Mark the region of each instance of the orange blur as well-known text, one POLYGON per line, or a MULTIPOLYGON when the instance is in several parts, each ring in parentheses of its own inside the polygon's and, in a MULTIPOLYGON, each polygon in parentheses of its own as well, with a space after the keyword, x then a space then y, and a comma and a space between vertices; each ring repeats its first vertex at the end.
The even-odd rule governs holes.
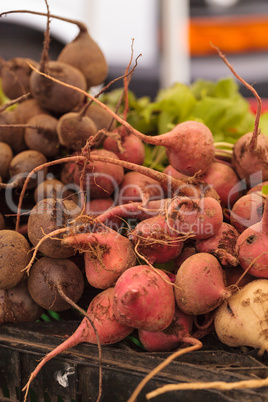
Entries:
POLYGON ((189 40, 190 54, 193 56, 199 56, 211 54, 216 51, 211 47, 211 43, 221 49, 221 51, 229 53, 236 53, 268 50, 268 17, 259 15, 250 16, 235 16, 213 17, 191 17, 189 25, 189 40))

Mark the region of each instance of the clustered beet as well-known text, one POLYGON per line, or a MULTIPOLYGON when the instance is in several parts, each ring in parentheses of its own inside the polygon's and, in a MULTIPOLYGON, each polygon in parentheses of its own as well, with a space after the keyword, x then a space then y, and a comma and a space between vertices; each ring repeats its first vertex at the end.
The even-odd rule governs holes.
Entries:
POLYGON ((80 343, 111 344, 121 341, 134 331, 147 351, 172 351, 187 343, 200 348, 198 318, 212 314, 211 325, 204 326, 204 335, 213 329, 213 315, 241 287, 257 278, 268 278, 268 199, 261 191, 267 177, 267 141, 258 130, 258 113, 254 133, 248 133, 235 144, 230 164, 215 158, 214 134, 200 121, 188 121, 180 123, 167 133, 156 136, 144 135, 127 122, 127 70, 123 80, 126 105, 124 119, 89 93, 90 88, 103 83, 107 76, 108 68, 104 55, 83 24, 73 20, 62 19, 79 27, 79 34, 71 43, 67 44, 56 60, 49 60, 49 24, 51 18, 62 18, 51 15, 47 6, 47 19, 43 51, 39 61, 20 58, 0 62, 0 74, 4 93, 16 107, 0 112, 0 192, 4 207, 0 214, 0 323, 36 321, 48 309, 61 312, 74 307, 80 309, 79 304, 89 287, 93 291, 86 294, 88 304, 82 305, 85 316, 73 335, 61 345, 44 357, 33 372, 25 388, 27 394, 31 382, 45 363, 59 353, 80 343), (164 147, 169 165, 161 172, 144 166, 145 144, 164 147))

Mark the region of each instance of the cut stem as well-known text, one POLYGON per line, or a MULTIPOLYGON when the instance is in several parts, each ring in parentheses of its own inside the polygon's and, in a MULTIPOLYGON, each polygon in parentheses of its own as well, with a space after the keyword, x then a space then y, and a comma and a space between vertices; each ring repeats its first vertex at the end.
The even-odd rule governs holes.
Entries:
POLYGON ((253 152, 256 150, 257 146, 257 139, 260 132, 259 127, 259 123, 262 110, 262 102, 260 97, 255 89, 241 77, 240 77, 229 62, 226 57, 217 46, 216 46, 212 44, 211 45, 218 53, 221 58, 236 78, 253 94, 257 101, 257 107, 255 119, 254 128, 249 146, 251 151, 253 152))

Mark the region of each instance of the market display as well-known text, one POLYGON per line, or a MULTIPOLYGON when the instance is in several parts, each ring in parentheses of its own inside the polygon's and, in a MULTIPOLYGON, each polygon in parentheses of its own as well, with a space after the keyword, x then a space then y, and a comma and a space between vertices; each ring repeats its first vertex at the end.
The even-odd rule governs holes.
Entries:
MULTIPOLYGON (((72 335, 40 361, 24 387, 26 400, 32 382, 45 363, 60 353, 82 342, 97 344, 101 354, 101 345, 116 344, 133 334, 144 350, 151 352, 171 352, 170 361, 181 354, 202 348, 202 338, 214 332, 222 343, 234 347, 243 346, 258 349, 260 355, 267 351, 268 205, 268 156, 267 115, 262 112, 262 102, 255 90, 240 77, 217 48, 218 53, 236 78, 242 82, 256 98, 258 106, 255 114, 251 111, 249 102, 239 94, 237 83, 230 77, 214 83, 200 80, 188 86, 178 83, 169 88, 160 90, 154 102, 145 97, 138 100, 128 87, 138 63, 131 69, 133 47, 129 65, 122 76, 122 88, 114 90, 107 85, 98 95, 91 95, 91 88, 104 83, 108 74, 108 65, 102 52, 82 22, 61 18, 64 22, 78 25, 79 33, 73 42, 66 45, 56 60, 49 60, 49 25, 51 19, 60 17, 51 15, 47 5, 47 13, 34 13, 48 18, 41 60, 17 58, 0 61, 1 94, 0 119, 0 324, 37 321, 47 311, 59 312, 78 309, 82 321, 72 335)), ((142 387, 139 387, 128 401, 134 401, 142 387)))

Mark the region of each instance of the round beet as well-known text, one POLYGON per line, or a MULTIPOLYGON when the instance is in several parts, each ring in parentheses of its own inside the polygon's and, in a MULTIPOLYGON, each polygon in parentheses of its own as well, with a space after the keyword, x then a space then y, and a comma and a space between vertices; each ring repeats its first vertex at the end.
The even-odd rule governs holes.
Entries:
POLYGON ((56 259, 47 257, 43 257, 33 264, 29 275, 27 281, 29 293, 35 302, 46 310, 61 311, 68 310, 71 306, 67 301, 63 299, 58 290, 59 288, 69 298, 76 303, 82 296, 84 288, 84 283, 83 274, 74 262, 68 259, 56 259))
MULTIPOLYGON (((41 152, 33 150, 27 150, 19 153, 13 157, 10 163, 9 170, 9 174, 13 181, 18 180, 18 186, 22 187, 24 182, 31 171, 35 168, 47 162, 46 158, 41 152)), ((36 173, 29 181, 28 188, 34 188, 38 184, 38 180, 43 180, 47 170, 45 167, 43 170, 36 173)))
POLYGON ((18 98, 22 95, 30 91, 29 81, 32 70, 29 64, 36 66, 37 62, 32 59, 20 57, 16 57, 9 60, 2 62, 0 68, 1 83, 3 91, 9 99, 14 99, 18 98))
POLYGON ((48 114, 41 114, 33 117, 29 120, 27 124, 33 127, 29 127, 25 129, 25 137, 24 135, 25 142, 28 148, 34 150, 41 152, 44 155, 49 158, 54 157, 58 154, 59 148, 59 141, 56 128, 59 121, 54 117, 48 114))
MULTIPOLYGON (((98 161, 94 161, 87 163, 84 176, 82 182, 83 188, 91 199, 100 198, 106 198, 110 197, 112 193, 114 193, 118 186, 123 180, 124 176, 124 171, 123 167, 114 165, 110 163, 106 162, 98 161)), ((100 156, 106 158, 112 158, 118 160, 118 157, 113 153, 109 151, 102 149, 94 149, 90 154, 92 158, 100 156)), ((74 170, 73 178, 74 182, 78 187, 80 183, 81 169, 77 165, 74 170)))
POLYGON ((122 324, 136 328, 151 331, 160 331, 165 329, 171 324, 175 311, 175 302, 173 286, 170 282, 169 277, 162 271, 146 265, 141 265, 129 268, 120 276, 115 285, 114 292, 114 313, 117 320, 122 324))
MULTIPOLYGON (((40 201, 35 205, 31 211, 28 221, 28 236, 32 244, 36 246, 41 239, 53 231, 67 226, 70 220, 75 219, 81 212, 79 206, 72 201, 67 199, 65 200, 49 198, 40 201)), ((63 244, 61 244, 62 239, 62 235, 58 235, 55 239, 48 236, 39 247, 39 251, 48 257, 57 258, 68 258, 74 254, 74 249, 63 244)))
POLYGON ((33 300, 29 293, 26 280, 24 280, 14 287, 7 290, 0 289, 0 325, 6 322, 33 322, 40 318, 44 311, 44 309, 33 300))
POLYGON ((88 139, 93 136, 97 134, 97 129, 95 124, 93 120, 89 117, 76 112, 69 112, 61 116, 58 122, 57 127, 57 131, 59 140, 62 145, 75 151, 80 151, 85 145, 88 139))
POLYGON ((223 300, 230 296, 230 292, 226 289, 225 275, 222 267, 216 257, 208 253, 198 253, 187 258, 181 265, 176 275, 175 286, 175 294, 176 302, 179 308, 186 313, 192 315, 198 315, 205 314, 213 310, 220 305, 223 300))
POLYGON ((4 181, 5 180, 9 177, 9 169, 10 163, 13 157, 13 153, 12 149, 8 144, 4 142, 0 142, 0 175, 4 181))
POLYGON ((30 251, 31 247, 29 243, 25 237, 21 234, 13 230, 5 229, 0 231, 0 289, 8 289, 13 287, 17 285, 25 276, 24 269, 30 261, 31 255, 30 251))
MULTIPOLYGON (((74 89, 64 86, 49 79, 41 75, 37 72, 33 71, 30 78, 30 84, 31 94, 41 107, 46 109, 56 114, 61 114, 69 112, 83 101, 83 95, 74 89)), ((46 65, 46 73, 50 76, 59 80, 65 83, 86 91, 86 82, 85 78, 81 72, 73 66, 59 61, 49 61, 46 65)))

